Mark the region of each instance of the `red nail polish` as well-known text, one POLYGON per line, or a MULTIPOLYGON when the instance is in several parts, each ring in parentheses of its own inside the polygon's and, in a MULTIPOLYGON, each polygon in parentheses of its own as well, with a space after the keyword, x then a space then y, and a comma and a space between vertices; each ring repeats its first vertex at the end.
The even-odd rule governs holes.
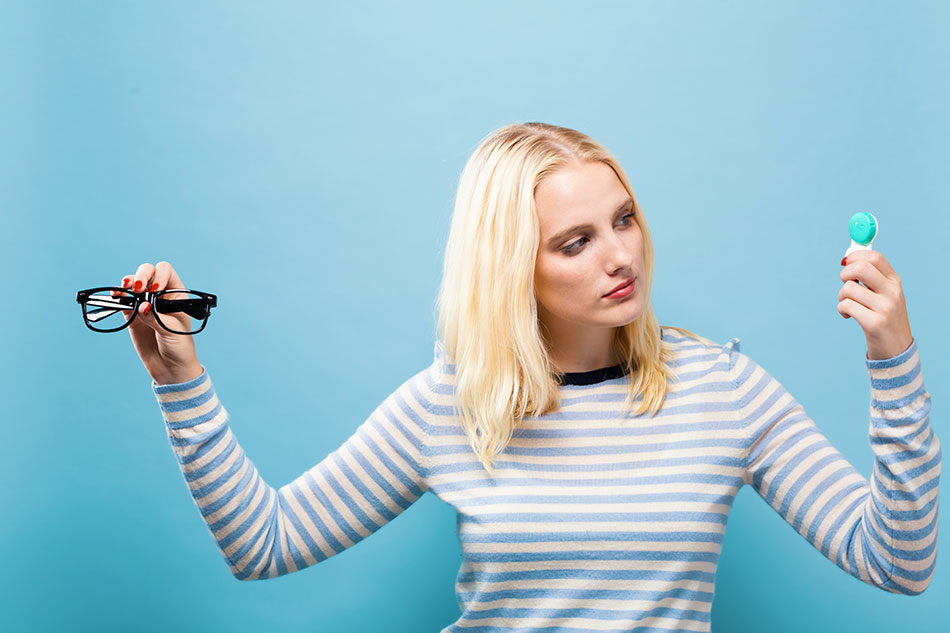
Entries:
POLYGON ((129 277, 124 277, 122 280, 122 286, 126 286, 129 283, 130 279, 129 277))
POLYGON ((150 304, 145 304, 143 311, 145 313, 149 313, 151 312, 151 308, 150 304))
POLYGON ((154 292, 158 290, 159 286, 159 284, 154 282, 151 288, 151 292, 154 292))
POLYGON ((139 291, 140 291, 143 285, 143 283, 141 280, 137 280, 135 283, 134 287, 134 291, 138 292, 139 291))
POLYGON ((846 264, 847 257, 843 257, 845 258, 842 258, 841 263, 842 266, 845 266, 846 264))

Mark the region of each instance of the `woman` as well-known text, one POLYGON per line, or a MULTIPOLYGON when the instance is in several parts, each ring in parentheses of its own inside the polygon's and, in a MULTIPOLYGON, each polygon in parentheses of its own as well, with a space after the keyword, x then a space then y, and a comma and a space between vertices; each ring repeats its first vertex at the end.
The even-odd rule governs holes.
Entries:
MULTIPOLYGON (((723 346, 679 328, 660 327, 649 305, 654 256, 648 227, 621 167, 599 144, 574 130, 538 123, 508 125, 484 139, 463 170, 445 256, 434 361, 388 396, 344 444, 300 477, 277 491, 264 483, 238 444, 190 337, 173 335, 156 325, 145 308, 129 329, 135 347, 152 378, 172 445, 195 501, 235 577, 242 579, 268 579, 313 565, 361 541, 430 490, 457 510, 463 560, 456 587, 463 615, 443 631, 537 630, 709 630, 714 578, 729 510, 743 483, 755 490, 822 554, 851 575, 888 591, 915 595, 926 588, 934 570, 940 445, 929 425, 930 396, 923 385, 916 342, 911 336, 899 278, 880 252, 854 252, 842 270, 838 312, 857 321, 866 333, 871 384, 870 437, 876 460, 869 483, 834 449, 787 391, 731 341, 723 346)), ((122 284, 137 290, 187 287, 168 263, 144 264, 122 284)))

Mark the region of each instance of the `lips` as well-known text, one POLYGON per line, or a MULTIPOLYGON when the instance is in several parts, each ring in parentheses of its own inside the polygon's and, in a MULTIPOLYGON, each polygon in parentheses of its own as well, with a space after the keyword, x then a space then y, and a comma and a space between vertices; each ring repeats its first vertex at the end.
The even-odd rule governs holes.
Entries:
POLYGON ((634 279, 632 278, 623 282, 604 295, 605 297, 633 283, 634 279))

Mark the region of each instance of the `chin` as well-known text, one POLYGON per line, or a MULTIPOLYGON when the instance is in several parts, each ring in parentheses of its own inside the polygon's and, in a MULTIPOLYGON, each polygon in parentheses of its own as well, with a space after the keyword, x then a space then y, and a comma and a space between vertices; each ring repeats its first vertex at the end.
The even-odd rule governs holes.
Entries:
POLYGON ((617 326, 624 326, 634 322, 639 319, 642 314, 642 308, 638 306, 635 310, 628 312, 626 317, 621 317, 616 325, 617 326))

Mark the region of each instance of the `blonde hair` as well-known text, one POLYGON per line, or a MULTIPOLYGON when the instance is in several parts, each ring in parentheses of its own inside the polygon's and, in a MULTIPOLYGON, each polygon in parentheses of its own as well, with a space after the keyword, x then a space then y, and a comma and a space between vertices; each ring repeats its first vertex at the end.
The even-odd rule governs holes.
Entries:
MULTIPOLYGON (((653 244, 646 222, 621 166, 602 145, 576 130, 538 122, 505 125, 485 138, 467 161, 461 174, 445 253, 443 275, 437 299, 439 340, 455 367, 455 407, 472 448, 490 475, 492 458, 506 448, 521 417, 543 415, 560 409, 559 380, 563 375, 554 366, 542 339, 534 290, 535 265, 540 233, 534 194, 541 180, 572 161, 599 161, 611 167, 634 202, 635 219, 642 231, 644 269, 638 277, 643 289, 643 309, 638 319, 616 329, 615 344, 631 378, 623 409, 631 411, 636 395, 644 395, 636 414, 649 410, 651 418, 662 407, 670 380, 677 380, 675 372, 667 363, 673 359, 673 350, 662 340, 660 327, 649 302, 654 266, 653 244)), ((681 328, 673 328, 708 344, 716 344, 681 328)))

